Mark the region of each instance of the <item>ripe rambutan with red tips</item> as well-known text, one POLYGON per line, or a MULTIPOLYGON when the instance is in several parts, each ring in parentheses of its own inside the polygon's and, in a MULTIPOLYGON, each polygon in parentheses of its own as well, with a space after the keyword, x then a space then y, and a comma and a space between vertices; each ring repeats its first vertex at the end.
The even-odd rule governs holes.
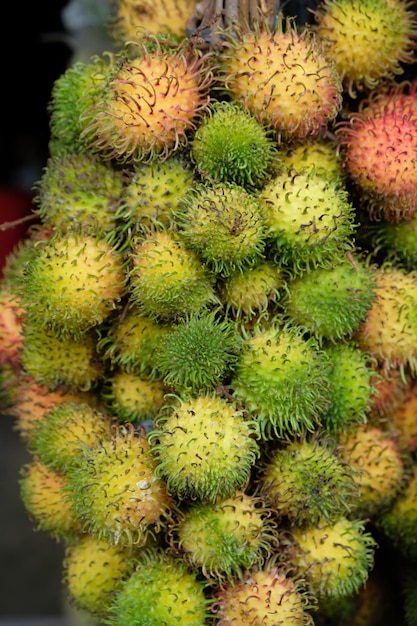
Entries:
POLYGON ((17 368, 18 358, 18 353, 23 341, 22 324, 25 315, 25 311, 21 304, 21 299, 15 292, 13 288, 3 281, 0 290, 0 366, 4 366, 7 363, 17 368))
POLYGON ((323 53, 321 43, 312 31, 306 27, 300 34, 290 21, 278 23, 277 29, 273 32, 259 28, 253 31, 234 29, 233 36, 227 37, 221 57, 220 80, 224 85, 230 98, 235 101, 240 101, 259 121, 267 123, 273 127, 279 137, 289 140, 318 135, 329 122, 334 120, 341 109, 342 99, 342 86, 340 78, 334 66, 323 53))

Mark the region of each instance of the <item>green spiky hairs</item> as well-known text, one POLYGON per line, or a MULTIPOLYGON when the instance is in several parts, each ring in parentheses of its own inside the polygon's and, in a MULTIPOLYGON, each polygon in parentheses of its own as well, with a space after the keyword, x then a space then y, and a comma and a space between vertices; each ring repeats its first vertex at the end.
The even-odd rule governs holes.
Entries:
POLYGON ((218 498, 230 496, 235 490, 243 487, 259 454, 259 448, 256 439, 258 433, 256 424, 245 417, 244 413, 229 402, 213 393, 179 401, 167 410, 167 414, 159 416, 155 428, 148 436, 157 461, 156 471, 166 482, 169 490, 182 499, 188 498, 209 501, 214 501, 218 498))
POLYGON ((201 176, 216 182, 223 181, 236 183, 247 188, 256 188, 260 187, 268 175, 273 161, 277 154, 276 142, 270 137, 266 128, 262 125, 246 110, 239 104, 234 102, 220 101, 212 105, 208 115, 203 119, 195 133, 191 146, 191 156, 194 161, 201 176))
POLYGON ((285 328, 274 327, 266 328, 260 326, 246 339, 231 382, 231 388, 236 399, 243 404, 258 423, 263 437, 268 438, 286 438, 314 430, 319 422, 320 416, 328 406, 327 398, 329 362, 328 357, 320 350, 314 337, 305 338, 300 328, 289 326, 285 328))

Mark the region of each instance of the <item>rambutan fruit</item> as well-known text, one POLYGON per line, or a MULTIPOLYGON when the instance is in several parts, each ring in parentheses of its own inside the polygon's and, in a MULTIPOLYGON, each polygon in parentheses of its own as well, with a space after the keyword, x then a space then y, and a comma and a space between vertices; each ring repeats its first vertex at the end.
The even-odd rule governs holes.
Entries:
POLYGON ((147 624, 147 626, 176 626, 180 624, 184 626, 203 626, 209 617, 209 599, 205 596, 206 582, 199 579, 196 573, 189 569, 185 563, 161 550, 155 549, 141 552, 136 569, 126 580, 121 583, 109 608, 106 623, 110 626, 132 626, 132 624, 147 624))
POLYGON ((122 163, 130 163, 163 159, 187 144, 189 132, 195 129, 199 117, 209 103, 207 93, 211 80, 211 72, 203 66, 201 56, 178 46, 173 50, 165 50, 155 41, 155 45, 149 52, 145 45, 130 43, 117 54, 109 56, 108 77, 91 105, 84 113, 85 126, 81 137, 87 144, 90 151, 100 154, 104 160, 112 159, 122 163))
POLYGON ((154 162, 150 163, 140 162, 131 166, 126 183, 123 190, 117 215, 121 223, 121 228, 127 228, 134 232, 139 229, 148 228, 155 224, 161 224, 167 227, 171 224, 173 213, 179 209, 183 196, 192 189, 194 182, 194 171, 186 160, 175 154, 169 157, 162 162, 154 162))
POLYGON ((128 373, 132 373, 151 379, 159 378, 160 376, 155 366, 155 355, 161 341, 171 326, 158 324, 154 319, 143 315, 136 306, 131 306, 109 319, 109 324, 103 331, 102 335, 97 343, 97 348, 104 360, 109 360, 112 368, 119 368, 128 373))
POLYGON ((389 429, 394 429, 398 437, 398 442, 403 450, 413 453, 417 451, 417 385, 414 379, 404 386, 402 401, 397 403, 391 410, 385 413, 385 423, 389 429))
POLYGON ((186 23, 194 7, 194 0, 112 0, 113 8, 108 27, 109 34, 117 45, 121 46, 127 41, 140 42, 151 34, 182 40, 186 35, 186 23))
POLYGON ((239 103, 227 101, 216 101, 211 106, 208 113, 202 120, 194 135, 191 144, 191 158, 194 162, 198 171, 202 178, 216 182, 232 182, 248 189, 256 189, 264 183, 270 173, 273 164, 278 158, 277 145, 266 126, 262 124, 239 103))
POLYGON ((14 290, 4 279, 0 285, 0 367, 8 363, 14 367, 17 367, 18 358, 18 354, 23 342, 22 324, 25 317, 25 311, 21 303, 21 299, 14 290))
POLYGON ((292 564, 307 581, 312 591, 319 599, 326 596, 337 597, 349 596, 357 591, 365 583, 374 564, 374 555, 376 547, 376 542, 373 536, 365 527, 365 523, 361 520, 347 518, 343 516, 330 522, 300 527, 292 527, 290 535, 293 542, 292 549, 292 554, 287 556, 287 562, 292 564))
POLYGON ((376 520, 377 527, 383 532, 385 537, 399 554, 406 558, 408 562, 415 562, 417 557, 417 469, 415 465, 411 469, 407 482, 399 492, 389 508, 381 513, 381 514, 376 520))
POLYGON ((173 528, 173 547, 179 549, 179 557, 184 559, 193 568, 200 572, 213 583, 217 584, 237 577, 242 578, 245 571, 257 564, 262 564, 267 556, 277 544, 277 537, 271 517, 271 512, 259 496, 250 495, 238 490, 228 498, 217 500, 213 503, 200 502, 184 510, 178 521, 173 528))
POLYGON ((101 396, 104 404, 109 412, 116 417, 119 422, 142 422, 153 419, 163 405, 165 395, 167 389, 162 381, 143 378, 134 373, 129 373, 122 370, 119 370, 110 374, 104 378, 101 396))
POLYGON ((181 399, 167 408, 166 414, 158 416, 155 427, 148 435, 152 451, 156 459, 156 474, 165 480, 169 491, 181 499, 203 500, 213 502, 219 498, 228 497, 238 489, 243 488, 249 477, 251 469, 259 455, 259 447, 256 439, 258 434, 256 424, 247 418, 242 411, 222 397, 212 393, 188 399, 181 399))
POLYGON ((318 426, 321 414, 328 408, 328 375, 330 363, 326 354, 320 350, 314 337, 305 338, 300 328, 289 326, 282 328, 273 325, 268 328, 258 327, 246 338, 230 384, 235 399, 243 404, 253 419, 257 420, 262 438, 286 438, 313 430, 318 426))
POLYGON ((401 371, 394 369, 384 370, 380 364, 374 362, 372 366, 374 373, 372 380, 373 392, 368 416, 371 423, 378 423, 382 422, 401 405, 405 397, 405 393, 408 383, 401 375, 401 371))
POLYGON ((67 543, 63 564, 63 581, 66 593, 71 605, 94 616, 104 616, 109 605, 123 580, 127 579, 133 572, 136 564, 136 555, 134 551, 115 545, 86 533, 72 541, 67 543))
POLYGON ((259 121, 265 122, 274 128, 278 136, 286 140, 293 140, 316 135, 331 121, 335 119, 341 108, 342 100, 342 86, 340 78, 332 63, 324 55, 320 41, 308 27, 299 32, 288 20, 287 24, 278 23, 278 27, 274 32, 258 29, 251 31, 235 29, 225 42, 221 58, 220 78, 232 100, 241 102, 259 121))
POLYGON ((100 232, 108 232, 116 227, 116 209, 119 203, 123 187, 123 177, 121 171, 103 162, 95 155, 83 153, 70 153, 60 156, 50 156, 40 178, 34 185, 34 212, 39 216, 43 225, 61 231, 75 228, 73 224, 78 224, 83 228, 93 229, 100 232))
POLYGON ((161 340, 156 352, 155 364, 166 386, 172 387, 174 392, 183 397, 187 395, 196 395, 210 391, 220 384, 231 374, 238 359, 243 341, 232 321, 219 317, 218 313, 214 310, 209 312, 190 316, 173 325, 169 331, 161 340))
POLYGON ((32 522, 37 530, 42 530, 55 539, 64 539, 68 540, 75 536, 79 536, 82 531, 82 527, 68 496, 68 480, 66 476, 47 467, 37 459, 33 459, 21 467, 21 475, 19 479, 19 491, 22 502, 32 522))
POLYGON ((359 424, 341 433, 338 439, 340 446, 340 456, 351 468, 353 480, 357 488, 355 497, 350 504, 350 514, 364 518, 374 518, 383 510, 390 506, 403 485, 405 478, 405 460, 393 435, 381 427, 364 424, 359 424))
POLYGON ((298 439, 285 446, 274 448, 265 459, 258 480, 258 485, 261 494, 278 515, 284 517, 293 525, 314 525, 325 521, 329 522, 340 516, 348 513, 350 502, 355 491, 354 483, 348 466, 338 455, 337 448, 331 440, 315 437, 310 440, 305 438, 298 439))
POLYGON ((28 446, 29 452, 40 460, 46 467, 64 474, 68 467, 78 456, 82 455, 85 447, 97 445, 104 439, 109 439, 112 434, 112 421, 111 417, 86 403, 61 402, 47 411, 44 419, 37 422, 34 426, 28 446))
POLYGON ((269 260, 262 260, 255 265, 232 272, 219 283, 219 288, 221 299, 225 306, 227 316, 231 315, 237 319, 250 319, 267 311, 269 306, 280 300, 281 292, 285 284, 285 280, 282 270, 269 260))
POLYGON ((374 288, 375 297, 363 323, 361 323, 355 336, 359 346, 363 349, 372 354, 384 370, 399 369, 404 378, 407 369, 413 375, 417 369, 417 274, 413 271, 405 271, 399 267, 383 264, 376 272, 376 284, 374 288))
POLYGON ((255 263, 263 257, 266 235, 266 230, 258 199, 238 184, 222 182, 221 183, 196 185, 183 199, 181 210, 177 213, 178 235, 187 247, 195 251, 204 262, 213 272, 225 275, 233 271, 255 263))
POLYGON ((371 231, 371 241, 373 249, 380 257, 383 256, 386 261, 402 267, 408 270, 413 270, 417 265, 417 212, 409 219, 402 219, 394 222, 383 220, 373 222, 374 227, 371 231))
POLYGON ((139 546, 144 544, 148 532, 157 531, 170 511, 171 500, 167 493, 164 482, 156 476, 154 465, 144 429, 140 428, 135 429, 128 423, 117 428, 110 439, 104 439, 95 446, 84 448, 84 453, 73 462, 67 471, 70 497, 78 518, 83 521, 85 531, 100 539, 106 540, 116 545, 126 546, 135 544, 139 546))
POLYGON ((217 592, 217 596, 212 606, 212 610, 216 617, 218 626, 240 626, 244 624, 251 626, 275 626, 279 624, 284 624, 290 626, 313 626, 313 618, 310 612, 315 608, 315 601, 312 594, 308 590, 304 581, 290 572, 288 567, 271 562, 266 564, 261 568, 253 568, 247 572, 243 580, 236 580, 227 584, 217 592))
POLYGON ((102 377, 104 372, 103 364, 97 353, 96 346, 96 337, 94 333, 86 333, 79 341, 72 338, 59 338, 44 329, 33 321, 29 323, 26 321, 23 328, 23 344, 19 352, 19 361, 26 375, 34 379, 36 383, 51 390, 64 387, 70 391, 90 391, 95 387, 102 377))
POLYGON ((374 360, 369 354, 359 348, 355 342, 346 341, 327 344, 323 350, 328 354, 331 364, 331 369, 329 373, 329 380, 330 384, 328 394, 330 402, 328 409, 321 417, 321 423, 323 428, 328 434, 337 436, 352 425, 367 422, 369 414, 372 408, 375 389, 374 383, 375 379, 374 360))
POLYGON ((212 278, 195 252, 185 247, 173 231, 156 231, 137 241, 132 244, 131 257, 132 268, 129 273, 130 285, 131 303, 139 308, 141 314, 151 317, 160 322, 168 322, 182 316, 201 311, 205 306, 217 302, 212 278))
POLYGON ((307 173, 298 173, 294 170, 286 170, 268 181, 259 194, 259 198, 267 229, 267 233, 272 245, 272 253, 280 265, 289 265, 293 273, 316 267, 330 267, 344 258, 344 253, 353 249, 353 238, 356 227, 354 223, 355 213, 346 191, 333 181, 328 181, 314 171, 307 173))
POLYGON ((29 317, 35 317, 37 325, 43 325, 50 332, 60 337, 78 340, 89 330, 103 322, 118 305, 125 292, 127 279, 123 256, 114 244, 109 243, 104 237, 73 232, 64 234, 58 233, 36 249, 32 260, 28 265, 22 285, 22 303, 29 317))
POLYGON ((326 340, 332 342, 336 342, 341 339, 349 339, 364 320, 370 308, 374 295, 373 288, 375 283, 374 270, 359 259, 352 261, 343 259, 329 268, 317 267, 288 281, 281 302, 286 318, 292 323, 303 327, 320 341, 326 340))
POLYGON ((335 181, 341 184, 345 182, 346 175, 343 166, 342 158, 337 149, 337 142, 320 137, 315 137, 291 143, 287 146, 281 146, 277 169, 284 167, 290 170, 308 173, 313 171, 317 174, 322 176, 326 179, 335 181))
POLYGON ((326 56, 335 63, 336 68, 343 82, 344 88, 350 97, 356 97, 358 91, 374 89, 383 82, 391 81, 404 72, 404 64, 413 64, 417 35, 417 21, 410 0, 324 0, 315 14, 317 25, 315 30, 319 38, 323 43, 326 56))

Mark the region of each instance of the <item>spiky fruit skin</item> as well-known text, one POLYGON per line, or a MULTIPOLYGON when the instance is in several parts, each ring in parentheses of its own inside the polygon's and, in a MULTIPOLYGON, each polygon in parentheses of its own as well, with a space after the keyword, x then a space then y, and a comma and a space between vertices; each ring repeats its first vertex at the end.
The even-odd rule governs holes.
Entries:
POLYGON ((351 499, 355 491, 354 483, 347 464, 338 456, 336 447, 328 441, 300 439, 284 447, 273 450, 265 463, 258 481, 260 493, 279 516, 287 518, 291 525, 315 525, 324 520, 330 521, 348 512, 351 499))
POLYGON ((104 160, 113 159, 122 163, 131 163, 167 157, 180 147, 186 145, 188 138, 187 133, 195 127, 199 116, 207 104, 207 88, 210 82, 210 72, 204 72, 204 81, 201 62, 197 54, 184 53, 178 48, 174 51, 165 51, 157 45, 154 50, 148 51, 145 45, 137 45, 136 55, 132 52, 135 47, 132 43, 128 50, 124 50, 110 59, 109 77, 94 102, 85 113, 86 125, 83 134, 90 150, 101 155, 104 160))
POLYGON ((128 373, 122 370, 119 370, 106 377, 103 384, 103 388, 101 396, 105 405, 110 413, 116 417, 119 422, 142 422, 153 419, 163 405, 164 397, 167 390, 164 384, 159 380, 149 380, 146 378, 142 378, 134 373, 128 373))
POLYGON ((22 324, 25 316, 25 311, 21 304, 21 298, 5 282, 0 289, 0 366, 6 365, 7 363, 16 368, 18 360, 18 354, 23 342, 22 324))
POLYGON ((342 185, 346 176, 343 167, 342 156, 337 152, 337 143, 318 137, 309 139, 305 139, 291 144, 289 146, 283 147, 279 154, 279 158, 277 168, 284 167, 290 170, 308 173, 312 171, 322 176, 328 180, 333 180, 342 185))
POLYGON ((266 233, 265 224, 257 198, 242 187, 234 183, 223 182, 210 185, 197 185, 184 199, 178 217, 179 236, 186 246, 195 251, 214 272, 226 275, 232 271, 253 264, 262 257, 265 245, 266 233))
POLYGON ((386 421, 388 426, 394 429, 398 436, 398 442, 402 449, 414 453, 417 449, 417 425, 415 417, 417 413, 417 387, 413 381, 404 386, 404 392, 402 401, 392 408, 392 410, 386 413, 386 421))
POLYGON ((360 325, 356 334, 357 340, 361 348, 371 353, 385 370, 399 369, 403 376, 408 369, 413 375, 417 369, 417 319, 416 315, 417 297, 417 276, 414 271, 409 272, 403 271, 400 267, 390 266, 380 267, 377 273, 377 280, 374 288, 375 296, 364 322, 360 325))
POLYGON ((417 121, 415 116, 409 115, 401 106, 401 101, 396 97, 399 89, 395 89, 391 94, 374 102, 371 98, 368 104, 364 102, 358 112, 350 114, 347 120, 341 122, 336 130, 342 150, 344 167, 350 178, 354 183, 358 194, 366 208, 371 220, 384 219, 391 222, 411 219, 417 208, 417 187, 416 183, 417 167, 414 156, 417 148, 417 121), (390 103, 391 96, 395 101, 390 103))
POLYGON ((130 626, 135 623, 150 626, 175 626, 179 624, 186 626, 203 626, 209 616, 208 601, 205 596, 205 584, 182 562, 161 551, 154 550, 139 557, 137 569, 122 584, 109 608, 109 612, 106 621, 110 626, 130 626))
POLYGON ((331 121, 335 119, 341 107, 342 85, 338 74, 333 66, 323 54, 320 43, 308 28, 300 34, 290 25, 285 33, 280 27, 274 33, 260 30, 238 32, 234 38, 229 38, 228 45, 222 56, 221 76, 230 98, 235 101, 240 101, 259 121, 267 123, 273 127, 281 138, 292 140, 316 135, 331 121))
POLYGON ((234 397, 245 406, 250 415, 258 422, 262 438, 285 438, 313 431, 319 422, 321 413, 327 408, 327 379, 329 364, 328 358, 319 348, 316 341, 312 336, 306 340, 298 327, 281 328, 273 326, 269 328, 259 327, 246 339, 231 382, 234 397))
POLYGON ((194 182, 194 172, 188 163, 174 154, 162 162, 150 163, 141 162, 132 167, 120 200, 120 207, 117 214, 124 223, 124 227, 134 230, 146 229, 156 224, 167 226, 171 224, 174 212, 179 210, 182 198, 192 189, 194 182))
POLYGON ((59 472, 64 473, 75 458, 83 453, 84 447, 97 445, 104 439, 110 439, 112 431, 112 419, 106 414, 85 403, 64 402, 52 407, 48 410, 43 421, 37 422, 33 429, 28 449, 34 455, 47 467, 59 472))
POLYGON ((134 554, 127 550, 96 538, 89 534, 84 534, 75 541, 70 543, 66 546, 63 564, 63 580, 67 596, 71 603, 81 610, 96 616, 105 614, 106 610, 122 581, 129 577, 133 573, 135 565, 135 559, 134 554))
POLYGON ((277 154, 276 144, 270 136, 265 126, 259 123, 256 118, 236 102, 218 101, 211 106, 208 114, 203 119, 195 133, 191 145, 191 156, 202 178, 217 182, 233 182, 248 189, 255 189, 260 187, 266 179, 277 154))
POLYGON ((101 161, 97 156, 84 153, 70 153, 61 156, 49 157, 41 177, 35 185, 36 193, 34 199, 35 211, 44 225, 62 232, 73 229, 75 224, 81 225, 83 229, 87 228, 100 232, 108 232, 116 227, 116 221, 115 214, 123 188, 123 178, 120 171, 101 161))
POLYGON ((220 591, 212 609, 218 619, 217 624, 221 626, 240 626, 244 624, 251 626, 274 626, 278 624, 285 624, 289 626, 312 626, 313 619, 309 611, 314 604, 313 600, 306 590, 303 582, 288 574, 284 567, 271 564, 267 564, 261 569, 254 569, 248 572, 243 580, 236 581, 227 585, 220 591))
POLYGON ((368 415, 372 408, 375 389, 374 382, 375 372, 371 364, 375 363, 373 359, 353 342, 339 342, 327 345, 324 349, 331 361, 329 396, 330 404, 328 410, 321 417, 322 426, 327 433, 337 436, 352 425, 366 422, 368 415))
POLYGON ((161 322, 170 322, 179 317, 201 311, 205 306, 216 301, 212 280, 202 262, 194 251, 187 249, 178 239, 175 233, 160 231, 149 234, 143 239, 134 244, 131 253, 132 267, 129 273, 131 298, 132 303, 138 307, 141 313, 161 322))
POLYGON ((203 500, 213 502, 218 498, 230 496, 235 490, 243 487, 259 454, 259 448, 256 438, 258 433, 255 422, 247 420, 242 411, 221 397, 213 394, 208 394, 180 401, 168 411, 168 415, 161 415, 156 422, 156 428, 148 434, 152 449, 156 459, 156 473, 165 479, 169 491, 181 499, 203 500))
POLYGON ((23 285, 23 302, 28 317, 33 317, 49 331, 59 337, 79 340, 88 331, 104 321, 117 306, 125 292, 126 276, 123 258, 120 252, 104 238, 86 234, 67 233, 66 235, 57 234, 39 247, 28 268, 23 285))
POLYGON ((371 533, 366 530, 364 522, 356 519, 352 520, 341 517, 329 524, 323 523, 316 526, 293 528, 291 534, 294 544, 294 552, 291 561, 305 578, 318 598, 327 596, 336 597, 349 596, 357 591, 365 583, 374 564, 374 554, 376 543, 371 533))
POLYGON ((417 264, 417 214, 414 212, 412 219, 403 219, 394 222, 383 220, 375 223, 376 228, 372 234, 372 238, 373 248, 382 251, 386 259, 393 262, 394 265, 400 265, 408 270, 412 270, 417 264))
POLYGON ((392 503, 388 510, 384 511, 376 520, 378 526, 382 531, 398 552, 411 562, 415 562, 417 555, 417 511, 416 507, 417 495, 417 471, 414 465, 408 481, 392 503))
POLYGON ((285 311, 284 315, 293 323, 303 327, 318 339, 321 343, 325 340, 335 342, 343 338, 348 340, 364 320, 374 297, 373 289, 375 282, 374 273, 372 269, 359 260, 353 261, 343 260, 329 268, 316 268, 292 280, 288 281, 281 304, 285 311))
POLYGON ((231 496, 209 504, 199 503, 185 511, 174 530, 176 543, 184 559, 194 569, 200 572, 215 585, 237 577, 242 578, 246 569, 250 569, 253 565, 262 563, 277 541, 272 524, 268 518, 271 514, 261 498, 238 491, 231 496))
POLYGON ((403 63, 409 64, 414 62, 413 54, 416 46, 417 22, 409 1, 405 0, 324 0, 316 14, 317 24, 316 31, 323 44, 326 55, 333 61, 343 81, 344 88, 351 97, 356 97, 358 91, 375 88, 385 81, 391 80, 404 72, 403 63))
POLYGON ((300 173, 285 170, 268 181, 261 191, 259 197, 267 229, 268 236, 272 243, 277 263, 281 265, 288 265, 293 272, 299 272, 317 267, 330 267, 344 258, 344 252, 353 249, 353 237, 355 230, 354 211, 345 190, 340 188, 332 181, 328 181, 314 172, 300 173))
POLYGON ((340 448, 340 456, 348 465, 351 469, 354 482, 357 488, 357 493, 351 504, 351 514, 364 518, 374 518, 391 504, 403 485, 405 477, 405 466, 403 458, 394 437, 380 427, 363 424, 342 433, 339 437, 340 448))
POLYGON ((68 494, 68 478, 60 473, 48 468, 34 457, 30 462, 25 464, 22 468, 19 480, 19 490, 20 496, 29 516, 36 528, 45 532, 55 539, 65 539, 69 540, 81 533, 82 527, 72 507, 68 494))
POLYGON ((112 368, 119 368, 128 373, 132 373, 152 380, 160 377, 155 365, 155 357, 159 344, 167 333, 170 327, 159 324, 151 318, 141 314, 135 306, 131 306, 127 311, 113 318, 106 332, 98 342, 97 347, 103 358, 109 360, 112 368))
POLYGON ((208 313, 191 316, 172 326, 169 331, 161 341, 156 352, 155 362, 165 384, 183 397, 208 392, 224 381, 231 373, 238 359, 242 344, 242 340, 234 324, 227 320, 220 317, 214 310, 208 313))
POLYGON ((51 390, 55 390, 62 387, 72 391, 89 391, 96 387, 104 372, 103 364, 99 358, 96 349, 96 335, 88 332, 78 341, 72 338, 59 338, 52 334, 47 332, 33 322, 25 324, 23 330, 23 344, 19 353, 19 361, 25 373, 32 378, 39 384, 51 390))
POLYGON ((122 45, 127 41, 141 42, 150 35, 163 35, 167 37, 182 39, 187 35, 185 26, 194 6, 193 0, 163 0, 157 3, 150 0, 113 0, 112 4, 114 8, 109 25, 109 33, 118 45, 122 45))
POLYGON ((125 424, 109 440, 103 441, 97 446, 85 449, 83 456, 69 467, 67 473, 71 499, 78 518, 83 521, 84 528, 94 536, 121 546, 141 545, 145 544, 147 531, 160 528, 163 517, 169 514, 171 500, 166 491, 164 482, 156 477, 154 463, 149 450, 149 445, 143 429, 135 430, 131 424, 125 424))

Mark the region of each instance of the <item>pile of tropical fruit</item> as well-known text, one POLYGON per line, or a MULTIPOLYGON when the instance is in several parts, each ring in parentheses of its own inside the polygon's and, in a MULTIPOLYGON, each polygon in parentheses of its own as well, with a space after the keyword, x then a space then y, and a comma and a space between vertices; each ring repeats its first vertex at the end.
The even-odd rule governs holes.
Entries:
POLYGON ((2 383, 16 427, 33 460, 22 468, 20 494, 35 527, 64 543, 63 586, 71 603, 101 623, 113 626, 256 626, 417 624, 417 83, 413 78, 417 33, 417 9, 408 0, 323 0, 309 25, 276 10, 276 2, 119 1, 114 4, 108 27, 116 49, 73 64, 55 81, 50 98, 50 157, 34 190, 34 223, 27 238, 9 255, 0 287, 0 350, 2 383))

